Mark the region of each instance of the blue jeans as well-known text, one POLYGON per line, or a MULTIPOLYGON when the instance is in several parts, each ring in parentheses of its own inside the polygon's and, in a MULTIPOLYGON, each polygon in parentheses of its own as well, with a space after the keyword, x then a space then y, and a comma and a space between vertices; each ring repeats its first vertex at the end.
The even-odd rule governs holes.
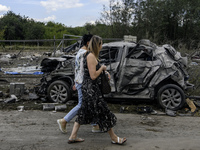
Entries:
POLYGON ((79 110, 82 104, 82 89, 81 91, 82 84, 75 83, 76 88, 78 92, 78 104, 71 110, 70 111, 64 118, 67 122, 69 122, 78 114, 78 110, 79 110))

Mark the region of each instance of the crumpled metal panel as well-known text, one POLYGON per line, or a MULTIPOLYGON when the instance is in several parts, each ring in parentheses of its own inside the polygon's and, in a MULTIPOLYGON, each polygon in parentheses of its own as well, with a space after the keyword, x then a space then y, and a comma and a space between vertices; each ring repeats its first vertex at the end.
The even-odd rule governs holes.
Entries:
POLYGON ((154 74, 159 68, 161 64, 161 62, 160 60, 152 61, 144 61, 136 59, 133 59, 127 58, 124 65, 121 69, 121 75, 122 79, 121 77, 118 81, 117 91, 122 91, 123 88, 128 85, 135 85, 135 89, 138 86, 139 89, 144 88, 147 83, 151 79, 154 74), (123 74, 123 77, 122 76, 123 74))
POLYGON ((143 51, 138 51, 137 53, 133 53, 130 58, 125 58, 125 59, 121 68, 119 68, 119 77, 120 77, 117 82, 117 90, 118 92, 127 93, 128 95, 129 92, 133 94, 134 92, 132 91, 152 91, 151 87, 152 88, 159 84, 162 81, 168 78, 172 79, 184 88, 186 88, 185 82, 184 80, 184 76, 188 76, 186 72, 184 72, 184 67, 186 67, 187 63, 187 58, 185 57, 181 57, 180 53, 178 52, 172 47, 171 46, 166 44, 166 45, 160 47, 153 45, 156 47, 149 49, 153 51, 152 52, 154 60, 147 60, 137 59, 142 56, 143 51))

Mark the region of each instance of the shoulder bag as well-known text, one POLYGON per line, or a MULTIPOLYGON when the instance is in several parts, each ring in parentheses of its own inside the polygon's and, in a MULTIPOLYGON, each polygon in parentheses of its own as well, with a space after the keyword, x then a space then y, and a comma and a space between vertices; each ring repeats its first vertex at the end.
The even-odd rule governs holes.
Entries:
POLYGON ((102 94, 109 94, 111 92, 111 88, 108 76, 104 73, 106 72, 104 70, 101 76, 101 85, 100 86, 102 94))

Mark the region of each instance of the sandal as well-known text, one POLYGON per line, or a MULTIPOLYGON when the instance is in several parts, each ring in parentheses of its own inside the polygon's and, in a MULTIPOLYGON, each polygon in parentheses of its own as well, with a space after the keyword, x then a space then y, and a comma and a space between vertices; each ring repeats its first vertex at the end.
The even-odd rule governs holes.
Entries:
POLYGON ((58 119, 57 122, 59 126, 60 131, 63 133, 67 133, 67 131, 65 127, 65 126, 62 125, 62 123, 61 119, 58 119))
POLYGON ((121 138, 117 137, 118 141, 117 142, 113 141, 110 142, 113 144, 117 144, 121 145, 125 143, 127 140, 126 138, 121 138))
POLYGON ((77 138, 75 139, 70 139, 68 140, 68 144, 76 143, 81 142, 83 142, 85 140, 81 138, 77 138))

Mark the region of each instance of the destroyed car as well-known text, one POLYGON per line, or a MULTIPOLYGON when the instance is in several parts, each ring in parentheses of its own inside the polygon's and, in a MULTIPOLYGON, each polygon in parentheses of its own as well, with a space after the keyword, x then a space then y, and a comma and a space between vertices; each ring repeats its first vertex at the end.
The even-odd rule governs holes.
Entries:
POLYGON ((62 58, 54 57, 44 58, 41 62, 41 70, 43 73, 41 81, 40 79, 40 84, 35 87, 35 91, 38 96, 44 97, 53 102, 58 103, 64 103, 71 99, 73 92, 72 87, 74 83, 74 57, 75 56, 65 55, 61 57, 62 58))
MULTIPOLYGON (((114 99, 149 100, 157 100, 162 108, 167 108, 173 110, 177 110, 181 108, 185 103, 185 91, 194 86, 188 82, 189 75, 186 71, 187 63, 187 58, 180 55, 172 46, 167 44, 160 46, 158 46, 148 40, 142 40, 137 43, 120 41, 118 42, 112 42, 103 44, 102 49, 99 56, 101 64, 105 64, 107 66, 107 70, 111 76, 110 85, 111 83, 111 93, 103 95, 107 99, 114 99)), ((46 76, 43 80, 45 83, 44 93, 47 93, 49 99, 55 102, 66 102, 71 97, 72 93, 71 87, 73 86, 73 79, 74 71, 72 59, 67 58, 68 65, 65 71, 61 69, 56 69, 50 73, 51 77, 46 76)))

